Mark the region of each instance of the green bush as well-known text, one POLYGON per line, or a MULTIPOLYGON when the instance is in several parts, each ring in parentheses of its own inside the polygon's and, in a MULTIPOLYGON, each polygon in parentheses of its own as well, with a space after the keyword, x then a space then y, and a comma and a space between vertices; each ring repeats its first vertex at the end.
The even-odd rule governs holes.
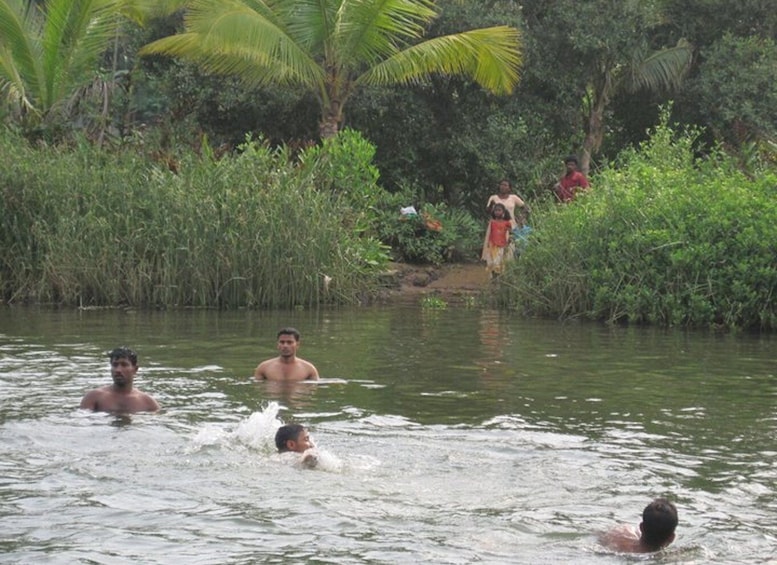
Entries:
POLYGON ((616 167, 609 167, 594 178, 592 190, 569 205, 535 208, 533 241, 509 272, 500 297, 512 306, 537 315, 660 324, 672 326, 777 328, 777 199, 777 171, 764 166, 753 178, 742 173, 728 156, 718 152, 704 160, 694 158, 694 132, 676 134, 664 122, 639 150, 623 152, 616 167))
POLYGON ((419 204, 412 190, 406 189, 396 194, 384 194, 378 206, 375 226, 377 237, 391 248, 395 259, 412 263, 440 265, 445 262, 474 260, 478 258, 485 226, 481 226, 469 213, 463 210, 449 207, 442 203, 438 204, 423 203, 419 204), (417 209, 417 215, 402 215, 399 210, 412 205, 417 209))

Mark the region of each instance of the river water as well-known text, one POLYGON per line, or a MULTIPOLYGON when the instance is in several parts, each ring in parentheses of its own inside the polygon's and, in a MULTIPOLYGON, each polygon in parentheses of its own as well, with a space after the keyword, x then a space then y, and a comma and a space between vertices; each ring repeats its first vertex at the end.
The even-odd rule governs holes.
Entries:
POLYGON ((777 386, 774 335, 734 335, 528 320, 495 311, 459 307, 433 311, 409 305, 324 311, 247 312, 0 309, 0 563, 122 564, 383 563, 777 563, 777 386), (125 343, 139 351, 137 385, 161 401, 163 412, 121 417, 78 410, 79 399, 87 390, 111 382, 106 351, 125 343), (642 508, 657 495, 674 499, 680 516, 676 542, 658 554, 633 556, 613 554, 598 546, 595 534, 619 523, 638 525, 642 508), (274 386, 251 380, 257 362, 275 354, 275 331, 290 324, 304 334, 299 355, 315 363, 323 378, 318 384, 274 386), (282 421, 309 425, 321 459, 318 469, 302 469, 273 452, 272 435, 282 421))

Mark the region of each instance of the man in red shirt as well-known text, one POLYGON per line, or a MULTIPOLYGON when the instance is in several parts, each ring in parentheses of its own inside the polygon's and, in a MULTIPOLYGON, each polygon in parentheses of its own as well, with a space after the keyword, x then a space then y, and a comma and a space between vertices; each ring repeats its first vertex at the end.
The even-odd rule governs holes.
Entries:
POLYGON ((578 166, 577 156, 571 155, 565 158, 564 162, 566 169, 566 173, 554 187, 554 190, 559 201, 566 203, 572 201, 578 192, 589 188, 589 183, 585 175, 581 172, 577 170, 578 166))

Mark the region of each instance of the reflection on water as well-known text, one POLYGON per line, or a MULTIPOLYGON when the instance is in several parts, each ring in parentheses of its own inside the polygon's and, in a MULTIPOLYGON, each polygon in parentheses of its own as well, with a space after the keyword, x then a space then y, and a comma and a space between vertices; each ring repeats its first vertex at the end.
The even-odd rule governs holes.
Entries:
POLYGON ((319 389, 319 385, 326 381, 289 382, 281 381, 264 381, 256 383, 263 397, 276 400, 280 402, 284 405, 292 408, 296 411, 300 411, 314 406, 316 395, 319 389))
POLYGON ((309 312, 81 312, 3 309, 0 321, 0 563, 242 563, 277 562, 382 563, 591 563, 636 561, 606 554, 595 542, 595 532, 620 522, 638 525, 641 508, 655 496, 666 495, 676 501, 680 515, 677 541, 656 561, 670 563, 762 563, 775 559, 777 386, 771 336, 727 335, 524 320, 499 312, 459 309, 431 311, 403 307, 309 312), (164 407, 160 413, 116 417, 77 410, 83 392, 111 381, 105 350, 127 343, 139 351, 138 386, 154 395, 164 407), (316 383, 256 382, 251 375, 258 361, 275 355, 275 332, 288 324, 303 331, 304 357, 314 362, 324 378, 316 383), (306 471, 279 458, 272 439, 279 424, 294 421, 309 426, 324 464, 306 471))
POLYGON ((132 423, 132 416, 128 414, 112 414, 111 417, 111 425, 118 428, 122 428, 128 426, 132 423))

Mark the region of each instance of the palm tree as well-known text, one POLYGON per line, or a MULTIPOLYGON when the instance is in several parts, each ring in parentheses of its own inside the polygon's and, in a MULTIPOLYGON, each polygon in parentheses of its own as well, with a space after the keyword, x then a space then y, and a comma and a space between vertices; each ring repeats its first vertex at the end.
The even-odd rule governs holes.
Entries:
POLYGON ((25 126, 33 126, 45 119, 54 110, 61 107, 75 89, 91 81, 97 69, 99 59, 114 36, 116 21, 115 2, 100 0, 74 2, 70 0, 48 0, 42 10, 36 3, 23 0, 0 0, 0 94, 7 111, 25 126))
POLYGON ((238 76, 251 86, 276 84, 302 87, 316 93, 321 113, 319 128, 322 139, 336 135, 343 118, 343 108, 355 89, 363 85, 384 85, 412 83, 436 74, 469 76, 487 90, 499 94, 509 94, 516 84, 521 60, 518 30, 505 26, 478 29, 421 41, 427 26, 438 14, 433 0, 190 0, 185 18, 185 32, 155 41, 141 49, 141 54, 165 54, 195 61, 211 72, 238 76))
POLYGON ((117 68, 110 69, 107 80, 100 76, 100 59, 117 39, 121 27, 128 18, 140 23, 146 14, 157 15, 174 10, 182 0, 46 0, 42 5, 28 0, 0 0, 0 109, 0 116, 5 114, 18 121, 26 130, 68 112, 90 93, 99 93, 104 112, 117 68))
POLYGON ((686 41, 681 38, 675 46, 646 53, 636 49, 627 65, 617 60, 604 57, 594 66, 589 78, 589 83, 584 102, 584 108, 587 115, 587 124, 581 160, 581 168, 586 175, 589 171, 591 158, 601 147, 604 135, 604 113, 612 97, 618 91, 635 92, 642 90, 653 92, 669 91, 678 88, 690 68, 693 56, 693 47, 686 41))

